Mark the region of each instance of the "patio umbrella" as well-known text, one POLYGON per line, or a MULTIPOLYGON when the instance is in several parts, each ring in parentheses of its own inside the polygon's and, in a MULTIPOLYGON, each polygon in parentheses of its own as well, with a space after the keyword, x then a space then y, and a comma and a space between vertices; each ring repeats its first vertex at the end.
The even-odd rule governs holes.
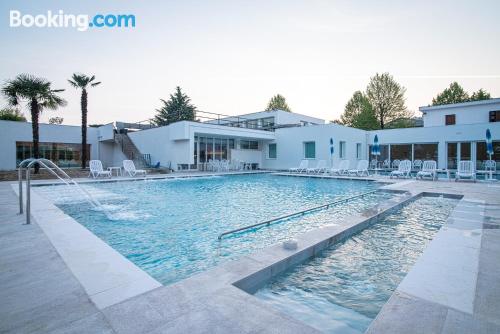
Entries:
MULTIPOLYGON (((487 129, 486 132, 486 149, 487 153, 489 156, 489 160, 492 160, 493 150, 492 138, 491 133, 489 129, 487 129)), ((492 172, 493 172, 490 167, 490 181, 492 178, 492 172)))
POLYGON ((334 143, 333 138, 330 138, 330 152, 331 164, 332 169, 333 167, 333 161, 334 147, 334 143))

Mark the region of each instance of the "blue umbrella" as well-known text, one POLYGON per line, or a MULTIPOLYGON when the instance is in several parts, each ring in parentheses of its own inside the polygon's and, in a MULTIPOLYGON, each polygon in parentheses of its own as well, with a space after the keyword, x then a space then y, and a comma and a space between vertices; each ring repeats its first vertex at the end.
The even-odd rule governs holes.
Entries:
POLYGON ((378 156, 379 154, 380 156, 380 148, 379 144, 378 135, 375 135, 373 144, 372 149, 372 155, 378 156))
POLYGON ((332 166, 333 168, 333 161, 334 147, 334 143, 333 138, 330 138, 330 153, 332 166))
POLYGON ((489 129, 487 129, 486 132, 486 147, 487 153, 490 157, 489 158, 491 161, 491 155, 493 155, 493 149, 492 138, 491 133, 489 129))

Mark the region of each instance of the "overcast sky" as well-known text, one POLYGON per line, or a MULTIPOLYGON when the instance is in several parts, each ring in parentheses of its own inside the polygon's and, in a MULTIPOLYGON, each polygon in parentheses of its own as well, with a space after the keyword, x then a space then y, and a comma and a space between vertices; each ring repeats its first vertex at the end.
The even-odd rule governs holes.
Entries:
MULTIPOLYGON (((271 96, 277 93, 284 95, 293 111, 330 120, 338 118, 353 92, 365 88, 371 76, 378 72, 390 72, 406 89, 407 108, 417 111, 419 106, 429 104, 434 96, 455 80, 470 91, 485 88, 495 97, 500 97, 500 1, 313 1, 138 1, 1 1, 1 29, 0 82, 24 72, 44 77, 53 82, 54 88, 67 88, 61 95, 68 101, 68 106, 55 111, 44 111, 42 122, 53 116, 62 116, 65 124, 80 124, 79 92, 69 86, 67 80, 74 71, 95 75, 102 85, 89 91, 89 123, 105 123, 117 120, 138 121, 151 118, 160 104, 160 98, 166 99, 179 84, 200 110, 233 115, 263 110, 271 96), (68 14, 132 14, 136 16, 136 27, 125 29, 90 29, 84 33, 72 28, 9 28, 9 10, 18 10, 25 14, 37 14, 61 10, 68 14)), ((5 99, 0 99, 0 106, 5 106, 5 99)))

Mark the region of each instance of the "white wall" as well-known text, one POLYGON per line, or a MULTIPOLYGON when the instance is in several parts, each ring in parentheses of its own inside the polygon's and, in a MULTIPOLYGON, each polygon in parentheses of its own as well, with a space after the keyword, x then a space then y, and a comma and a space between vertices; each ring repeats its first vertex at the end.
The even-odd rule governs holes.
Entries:
POLYGON ((316 158, 309 162, 311 166, 315 166, 318 160, 326 160, 330 166, 330 138, 333 138, 335 151, 333 157, 333 162, 336 166, 340 160, 339 155, 339 141, 346 141, 346 159, 350 160, 352 169, 356 166, 357 162, 356 155, 356 143, 361 143, 362 151, 361 158, 366 159, 367 155, 366 149, 367 140, 366 131, 350 128, 335 124, 325 124, 312 126, 277 129, 275 142, 277 145, 277 159, 268 159, 268 153, 267 144, 264 144, 263 155, 263 168, 272 169, 287 169, 291 167, 297 167, 301 160, 304 159, 304 142, 309 141, 314 141, 316 148, 316 158))
MULTIPOLYGON (((12 170, 16 169, 16 142, 21 141, 32 142, 32 124, 29 122, 17 122, 0 120, 0 170, 12 170)), ((81 127, 77 126, 43 124, 39 124, 39 134, 40 142, 47 142, 66 143, 81 144, 81 127)), ((91 145, 90 159, 97 157, 97 128, 88 128, 87 133, 87 143, 91 145)))
POLYGON ((165 166, 167 167, 174 157, 172 153, 172 142, 170 138, 170 127, 166 126, 141 131, 129 132, 128 134, 130 138, 142 154, 151 154, 151 163, 155 164, 160 161, 161 166, 165 166))
POLYGON ((490 100, 466 103, 429 107, 421 107, 420 109, 423 113, 423 117, 424 127, 445 126, 445 115, 456 114, 456 125, 466 124, 489 123, 489 112, 492 111, 500 110, 500 99, 492 99, 490 100))

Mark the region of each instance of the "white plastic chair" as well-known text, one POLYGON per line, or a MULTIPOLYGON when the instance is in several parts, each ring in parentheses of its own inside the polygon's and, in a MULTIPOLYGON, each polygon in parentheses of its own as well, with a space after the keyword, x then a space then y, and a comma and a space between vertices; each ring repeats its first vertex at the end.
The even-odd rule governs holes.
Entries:
POLYGON ((145 177, 147 173, 146 170, 139 170, 135 168, 135 165, 133 161, 131 160, 123 160, 123 167, 125 171, 130 177, 134 177, 139 174, 141 174, 145 177))
POLYGON ((416 160, 414 160, 413 165, 413 167, 415 170, 423 168, 422 167, 422 160, 418 159, 416 160))
POLYGON ((459 162, 457 171, 455 175, 455 181, 457 181, 463 178, 466 179, 470 179, 474 181, 475 183, 476 179, 476 175, 473 162, 469 160, 463 160, 459 162))
POLYGON ((422 170, 417 173, 416 177, 418 180, 418 178, 422 179, 425 177, 431 177, 432 180, 435 180, 437 176, 436 170, 437 166, 436 161, 432 160, 428 160, 424 161, 422 166, 422 170))
POLYGON ((392 168, 398 168, 400 163, 400 160, 398 159, 394 159, 396 160, 393 160, 392 164, 392 168))
POLYGON ((397 177, 409 177, 410 175, 412 164, 410 160, 404 160, 399 163, 398 170, 392 171, 390 174, 390 178, 397 177))
POLYGON ((387 159, 383 161, 382 166, 384 168, 390 168, 390 166, 391 164, 389 159, 387 159))
POLYGON ((316 167, 306 169, 306 173, 316 173, 318 174, 326 171, 327 165, 325 160, 319 160, 316 167))
POLYGON ((329 172, 334 175, 344 175, 348 173, 349 165, 350 164, 349 160, 341 160, 337 169, 332 167, 329 172))
POLYGON ((306 171, 309 165, 309 161, 304 159, 305 160, 301 160, 299 167, 289 168, 289 172, 295 172, 299 173, 304 172, 306 171))
POLYGON ((90 160, 89 162, 89 166, 90 170, 89 177, 92 176, 94 179, 101 176, 107 177, 111 178, 112 176, 111 171, 107 171, 103 170, 102 162, 99 160, 90 160))
POLYGON ((348 172, 349 175, 363 176, 365 173, 367 177, 368 176, 369 176, 368 168, 369 164, 368 160, 360 160, 357 165, 356 169, 350 170, 348 172))

